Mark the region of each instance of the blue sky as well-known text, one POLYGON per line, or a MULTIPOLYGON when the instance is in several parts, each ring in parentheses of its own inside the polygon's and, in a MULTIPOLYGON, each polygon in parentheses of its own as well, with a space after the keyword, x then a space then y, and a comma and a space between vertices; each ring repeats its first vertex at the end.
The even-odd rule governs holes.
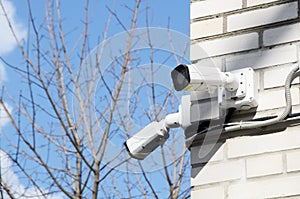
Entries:
MULTIPOLYGON (((148 3, 148 18, 150 27, 156 27, 169 28, 189 36, 189 5, 186 1, 178 0, 150 1, 146 1, 142 1, 140 11, 137 22, 137 28, 141 28, 146 27, 145 9, 148 3)), ((104 0, 105 1, 92 0, 90 8, 91 14, 90 18, 89 35, 89 44, 91 49, 92 49, 103 40, 103 36, 107 20, 109 13, 108 8, 110 9, 114 8, 117 15, 121 19, 125 26, 130 27, 132 13, 127 7, 134 7, 134 1, 118 1, 104 0)), ((84 3, 77 4, 72 0, 65 0, 61 2, 62 17, 64 28, 64 32, 67 33, 67 45, 71 47, 75 47, 79 37, 82 33, 83 23, 79 24, 77 23, 84 20, 84 3)), ((17 34, 26 41, 29 37, 31 43, 34 43, 33 31, 28 32, 28 11, 26 3, 20 3, 20 1, 7 1, 14 11, 12 18, 17 29, 17 34)), ((19 66, 24 63, 19 61, 18 62, 20 54, 16 49, 16 44, 7 27, 6 31, 1 30, 0 34, 1 38, 0 55, 12 65, 19 66)), ((45 24, 46 1, 35 1, 32 4, 32 8, 35 21, 42 32, 45 28, 38 25, 45 24)), ((14 74, 14 71, 6 69, 4 73, 3 67, 0 67, 0 72, 2 73, 2 79, 10 80, 8 85, 12 87, 18 86, 22 84, 14 74)), ((108 38, 125 31, 116 20, 111 20, 107 35, 108 38)), ((48 43, 46 47, 49 47, 48 43)))
MULTIPOLYGON (((166 0, 162 1, 154 0, 148 2, 143 0, 141 4, 141 9, 138 21, 137 27, 145 27, 145 8, 148 3, 149 10, 149 25, 155 27, 162 27, 166 28, 170 22, 170 28, 185 34, 189 35, 189 2, 181 0, 166 0)), ((95 36, 101 35, 104 31, 105 24, 109 12, 107 8, 113 9, 111 8, 114 7, 117 14, 125 25, 130 25, 131 14, 130 10, 125 7, 133 7, 135 1, 117 1, 105 0, 102 1, 91 1, 91 7, 90 9, 92 14, 91 19, 91 33, 95 36)), ((83 4, 76 5, 76 1, 72 0, 61 1, 61 8, 63 12, 64 25, 66 25, 66 31, 71 31, 75 35, 78 27, 77 22, 84 19, 83 4)), ((20 1, 11 1, 15 5, 17 12, 15 16, 17 20, 23 24, 27 24, 27 12, 25 3, 20 3, 20 1)), ((44 20, 45 12, 45 1, 35 1, 32 4, 33 11, 38 24, 44 20)), ((124 30, 115 22, 114 22, 109 30, 109 37, 124 30)))
MULTIPOLYGON (((180 32, 188 36, 189 34, 189 2, 181 0, 165 0, 161 1, 153 0, 149 0, 148 4, 149 10, 148 9, 149 26, 167 28, 180 32)), ((113 9, 124 24, 128 28, 131 22, 132 13, 127 7, 133 7, 135 1, 114 1, 105 0, 103 1, 91 1, 90 10, 92 14, 90 17, 89 44, 92 50, 102 40, 107 19, 109 13, 108 8, 113 9)), ((82 32, 82 24, 77 24, 84 19, 84 8, 82 3, 77 3, 73 0, 63 0, 61 5, 63 22, 64 26, 64 31, 68 34, 67 41, 68 46, 75 46, 79 36, 82 32)), ((25 44, 29 41, 33 44, 32 30, 28 32, 28 10, 26 4, 21 1, 14 0, 14 1, 5 0, 4 2, 7 7, 10 17, 17 31, 17 35, 21 38, 25 44)), ((7 27, 0 30, 0 56, 5 59, 8 63, 18 67, 24 67, 24 61, 21 61, 19 52, 16 48, 16 44, 13 39, 11 34, 3 18, 0 17, 0 27, 7 27)), ((17 98, 20 89, 26 92, 28 86, 15 73, 15 71, 7 67, 4 63, 0 62, 0 83, 4 83, 9 91, 17 98)), ((46 1, 33 1, 32 6, 34 18, 37 24, 45 24, 46 1)), ((137 28, 141 28, 146 27, 145 9, 147 2, 142 0, 140 12, 137 23, 137 28)), ((116 20, 112 20, 107 36, 110 37, 124 31, 124 30, 116 20)), ((20 182, 14 174, 14 182, 16 187, 23 187, 22 182, 20 182)), ((0 126, 0 131, 5 122, 4 119, 1 119, 0 126)), ((152 177, 158 187, 160 186, 159 181, 152 177)), ((42 33, 44 27, 38 26, 42 33)), ((3 147, 3 141, 1 138, 1 147, 3 147)), ((0 119, 2 113, 0 109, 0 119)), ((44 47, 49 49, 49 46, 44 47)))

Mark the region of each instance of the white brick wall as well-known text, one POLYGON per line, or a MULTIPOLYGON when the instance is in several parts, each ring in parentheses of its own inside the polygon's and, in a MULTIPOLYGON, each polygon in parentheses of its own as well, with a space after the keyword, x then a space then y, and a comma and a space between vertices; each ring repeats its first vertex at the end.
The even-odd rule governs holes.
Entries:
POLYGON ((206 1, 199 1, 191 4, 190 16, 192 20, 193 19, 206 16, 211 15, 217 14, 234 10, 242 8, 242 0, 228 0, 224 1, 214 0, 208 0, 206 1))
POLYGON ((195 44, 192 44, 190 48, 191 48, 190 59, 193 60, 201 59, 205 58, 210 57, 227 54, 237 52, 253 49, 258 48, 258 33, 248 33, 250 34, 245 34, 217 39, 212 40, 208 41, 199 42, 195 44))
MULTIPOLYGON (((288 73, 299 63, 300 37, 300 24, 298 14, 298 1, 278 0, 228 0, 224 1, 214 0, 202 0, 191 3, 191 36, 192 44, 190 48, 190 55, 191 61, 196 62, 200 65, 213 65, 227 71, 248 67, 253 67, 258 77, 259 93, 257 113, 255 118, 280 114, 285 105, 284 83, 288 73)), ((192 146, 191 151, 191 159, 192 169, 191 173, 192 199, 204 198, 237 199, 285 198, 291 199, 300 198, 300 125, 296 125, 287 128, 284 132, 255 136, 242 136, 230 139, 216 147, 213 153, 207 153, 207 149, 214 148, 208 145, 205 151, 202 146, 192 146)), ((300 96, 299 79, 297 79, 291 89, 294 108, 292 113, 299 112, 300 96)), ((240 116, 235 116, 238 121, 240 116)))
POLYGON ((245 67, 252 67, 255 69, 259 69, 272 66, 281 65, 283 64, 297 62, 297 55, 298 51, 297 50, 297 46, 294 44, 290 45, 286 45, 277 47, 273 49, 267 49, 259 50, 252 52, 247 52, 240 54, 236 54, 227 56, 226 59, 226 68, 228 71, 245 67))
POLYGON ((249 178, 263 176, 269 175, 278 174, 283 172, 283 159, 282 154, 278 153, 280 154, 263 155, 263 156, 252 157, 246 160, 247 176, 249 178))
POLYGON ((285 131, 278 133, 274 134, 270 134, 258 136, 251 136, 239 137, 228 140, 227 139, 228 157, 231 158, 236 158, 255 155, 280 151, 300 148, 300 127, 299 126, 290 128, 285 131))
MULTIPOLYGON (((284 88, 277 90, 272 90, 260 91, 258 96, 259 102, 259 104, 257 110, 258 111, 273 109, 283 107, 287 106, 286 105, 284 88)), ((293 105, 299 104, 299 88, 291 88, 292 102, 293 105)))
POLYGON ((292 151, 287 153, 287 172, 299 171, 300 173, 300 150, 295 150, 297 151, 292 151))
POLYGON ((300 174, 293 176, 276 177, 278 178, 261 179, 249 182, 241 183, 234 184, 229 186, 228 191, 228 199, 255 199, 270 198, 274 198, 299 195, 298 198, 300 195, 300 187, 299 189, 300 181, 300 174))
POLYGON ((278 1, 279 0, 248 0, 247 2, 247 6, 250 7, 250 6, 254 6, 267 3, 278 1))
POLYGON ((215 18, 202 21, 198 21, 191 24, 190 29, 190 35, 191 39, 197 39, 195 38, 210 36, 219 34, 223 33, 223 17, 217 17, 219 18, 215 18))
POLYGON ((216 186, 218 187, 204 188, 197 189, 193 191, 192 190, 191 197, 194 198, 213 199, 224 199, 225 197, 225 192, 224 187, 220 186, 216 186))
POLYGON ((216 58, 209 58, 198 60, 195 64, 195 65, 207 67, 217 67, 222 70, 222 65, 223 63, 222 58, 218 57, 216 58))
POLYGON ((298 23, 293 23, 295 24, 287 25, 275 28, 265 30, 263 34, 263 45, 265 46, 269 46, 283 43, 300 40, 300 24, 298 23))
POLYGON ((211 184, 220 182, 236 180, 241 178, 242 174, 243 165, 243 161, 239 160, 235 160, 231 161, 228 161, 220 163, 210 163, 210 162, 204 167, 202 169, 199 173, 198 169, 192 169, 192 176, 197 173, 198 173, 198 174, 191 178, 191 186, 211 184))
MULTIPOLYGON (((277 67, 271 67, 264 70, 263 75, 263 84, 265 89, 273 88, 282 86, 285 84, 285 80, 288 75, 292 69, 296 67, 298 63, 296 64, 288 65, 284 65, 277 67)), ((298 83, 299 83, 299 79, 298 78, 293 81, 293 84, 298 83)), ((298 93, 297 90, 296 92, 292 92, 294 93, 298 93)), ((298 99, 297 100, 298 102, 298 99)))
MULTIPOLYGON (((262 198, 273 198, 289 196, 296 196, 300 197, 300 188, 299 190, 300 181, 300 126, 295 126, 280 133, 257 136, 253 136, 241 137, 227 140, 220 148, 218 152, 222 151, 222 154, 218 160, 210 161, 204 166, 198 166, 193 168, 191 174, 191 184, 194 188, 192 192, 192 198, 197 198, 201 196, 204 198, 219 198, 234 199, 247 198, 251 199, 262 198)), ((195 151, 199 147, 193 147, 195 151)))
POLYGON ((212 144, 210 145, 200 146, 192 147, 191 150, 191 164, 194 164, 205 163, 209 161, 212 162, 220 161, 224 160, 225 157, 224 156, 226 146, 224 145, 218 144, 216 145, 212 144), (217 151, 214 151, 213 147, 217 148, 217 151), (211 151, 213 151, 213 155, 210 154, 211 151))
POLYGON ((228 17, 228 31, 234 31, 249 28, 268 24, 295 18, 298 16, 298 3, 296 2, 292 2, 294 3, 290 3, 279 5, 273 6, 268 8, 260 9, 255 10, 236 14, 228 17))

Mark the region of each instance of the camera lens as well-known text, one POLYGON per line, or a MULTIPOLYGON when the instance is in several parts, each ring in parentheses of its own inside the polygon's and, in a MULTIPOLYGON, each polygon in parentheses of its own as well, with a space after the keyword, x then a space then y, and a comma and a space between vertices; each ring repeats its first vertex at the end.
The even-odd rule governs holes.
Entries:
POLYGON ((174 87, 176 91, 180 91, 187 87, 189 85, 190 81, 190 76, 188 66, 181 64, 182 65, 178 65, 171 73, 171 75, 174 87))

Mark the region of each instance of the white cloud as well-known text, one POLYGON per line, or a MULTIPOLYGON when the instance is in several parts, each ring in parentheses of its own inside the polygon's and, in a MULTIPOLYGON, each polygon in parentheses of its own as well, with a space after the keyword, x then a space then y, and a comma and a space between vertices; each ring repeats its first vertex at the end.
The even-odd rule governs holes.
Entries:
MULTIPOLYGON (((7 21, 4 15, 2 8, 0 8, 0 56, 2 56, 9 53, 15 48, 17 44, 15 39, 10 29, 7 21)), ((27 32, 25 26, 21 23, 18 22, 16 18, 16 9, 14 5, 11 1, 5 0, 1 0, 12 26, 16 35, 20 41, 24 40, 27 36, 27 32)), ((4 66, 0 63, 0 85, 7 79, 4 66)))
MULTIPOLYGON (((0 163, 1 175, 2 179, 9 187, 17 198, 21 198, 23 193, 31 198, 36 199, 43 198, 45 197, 34 197, 40 194, 37 190, 32 187, 25 187, 20 181, 18 175, 13 171, 12 166, 12 162, 4 151, 0 150, 0 163)), ((0 55, 2 56, 11 52, 15 48, 17 44, 13 36, 3 12, 0 7, 0 55)), ((17 22, 16 17, 16 11, 15 7, 11 1, 5 0, 0 0, 3 4, 13 27, 16 35, 20 41, 24 40, 27 34, 26 29, 21 23, 17 22)), ((1 105, 0 106, 0 132, 3 127, 10 121, 6 114, 1 105)), ((7 78, 5 68, 0 61, 0 86, 7 78)), ((64 198, 58 194, 54 196, 47 198, 54 199, 59 199, 64 198)), ((5 104, 11 113, 12 109, 9 105, 5 104)), ((4 194, 4 198, 9 198, 5 192, 4 194)), ((44 190, 42 191, 46 193, 48 191, 44 190)))
MULTIPOLYGON (((5 111, 2 106, 1 104, 0 107, 0 131, 1 133, 1 129, 9 122, 9 119, 5 111)), ((7 104, 4 105, 7 107, 7 108, 10 113, 12 109, 8 104, 7 104)))
POLYGON ((1 83, 5 81, 6 79, 6 74, 5 69, 1 62, 0 63, 0 86, 1 84, 1 83))
MULTIPOLYGON (((15 47, 16 46, 16 42, 9 27, 8 23, 1 8, 0 9, 0 25, 1 29, 0 34, 0 55, 6 54, 12 51, 15 47)), ((4 7, 12 25, 14 29, 16 36, 20 39, 18 40, 22 40, 26 38, 27 33, 26 29, 22 23, 17 22, 16 17, 16 10, 12 2, 6 0, 2 0, 4 7)))
MULTIPOLYGON (((15 39, 9 27, 7 20, 4 15, 4 13, 1 7, 0 8, 0 56, 2 56, 6 54, 11 52, 16 46, 17 44, 15 39)), ((5 0, 0 0, 2 3, 4 7, 12 26, 14 29, 16 35, 20 41, 25 39, 27 34, 27 32, 23 24, 17 22, 16 17, 16 9, 14 5, 11 1, 5 0)), ((1 133, 1 129, 8 121, 8 119, 2 107, 0 105, 0 131, 1 133)), ((0 87, 3 82, 7 80, 7 77, 4 65, 0 61, 0 87)), ((10 111, 11 109, 8 105, 7 107, 8 107, 10 111)))
MULTIPOLYGON (((23 196, 27 196, 33 199, 38 199, 43 198, 45 197, 40 197, 40 192, 33 188, 28 188, 21 184, 18 177, 15 173, 12 168, 12 162, 4 151, 0 150, 0 157, 2 181, 8 186, 16 198, 20 198, 23 196)), ((60 199, 64 198, 60 195, 57 194, 46 198, 53 199, 60 199)), ((9 198, 6 194, 4 190, 4 198, 9 198)), ((48 191, 43 190, 44 194, 48 191)))

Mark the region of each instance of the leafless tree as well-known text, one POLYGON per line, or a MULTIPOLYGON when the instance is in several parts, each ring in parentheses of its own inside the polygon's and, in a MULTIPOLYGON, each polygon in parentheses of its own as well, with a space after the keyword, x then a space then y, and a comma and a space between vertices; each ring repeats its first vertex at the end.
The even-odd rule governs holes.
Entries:
MULTIPOLYGON (((150 63, 147 69, 147 73, 152 79, 151 84, 146 87, 145 96, 138 88, 130 99, 122 99, 122 88, 128 87, 126 92, 130 93, 129 83, 135 78, 131 72, 134 67, 138 68, 140 61, 139 56, 146 56, 132 49, 137 21, 142 14, 145 19, 147 28, 150 27, 148 16, 148 5, 139 0, 135 0, 133 7, 124 6, 130 16, 130 24, 124 23, 113 6, 116 2, 107 8, 110 14, 107 18, 98 20, 107 20, 106 27, 101 36, 102 41, 107 40, 110 24, 117 23, 128 35, 125 50, 121 57, 114 58, 113 62, 103 71, 98 60, 107 55, 103 53, 105 45, 98 45, 95 56, 88 56, 93 52, 90 48, 97 45, 90 42, 90 29, 91 19, 96 20, 93 16, 93 7, 98 1, 85 1, 83 6, 86 18, 79 22, 80 33, 75 40, 70 36, 65 27, 64 18, 64 11, 59 0, 46 0, 46 11, 44 19, 37 19, 32 6, 32 2, 28 0, 24 9, 28 9, 28 37, 26 41, 19 40, 5 6, 0 0, 1 9, 17 44, 21 58, 19 67, 2 58, 4 65, 17 76, 22 84, 16 91, 4 84, 1 89, 0 106, 9 119, 9 123, 1 135, 1 160, 9 160, 12 164, 12 169, 26 188, 18 190, 7 178, 7 170, 1 168, 1 197, 16 198, 95 198, 184 198, 189 197, 189 163, 186 147, 181 147, 181 154, 179 158, 163 147, 159 148, 163 161, 162 168, 152 172, 147 172, 142 163, 137 161, 138 167, 134 166, 129 156, 116 164, 113 160, 121 154, 114 154, 115 157, 107 161, 104 154, 110 153, 107 148, 109 139, 117 139, 123 142, 128 138, 132 124, 126 118, 143 117, 142 121, 161 120, 169 105, 174 112, 176 103, 172 90, 163 92, 154 83, 154 78, 157 73, 154 63, 155 51, 149 31, 146 41, 148 45, 147 57, 150 63), (142 101, 148 101, 153 108, 150 112, 143 106, 142 101), (118 108, 123 101, 127 108, 128 112, 124 113, 118 108), (118 124, 114 121, 117 117, 122 118, 118 124), (93 65, 92 70, 86 68, 87 64, 93 65), (95 97, 100 104, 93 104, 95 97), (168 164, 167 159, 172 159, 172 164, 168 164), (122 166, 126 171, 117 169, 122 166), (95 109, 91 111, 92 104, 95 109), (155 104, 161 104, 160 108, 155 104), (125 132, 121 133, 122 128, 125 132)), ((177 148, 175 139, 170 146, 177 148)), ((174 138, 176 133, 172 131, 170 139, 174 138)), ((180 56, 170 54, 180 61, 180 56)), ((184 48, 182 54, 186 53, 184 48)))

